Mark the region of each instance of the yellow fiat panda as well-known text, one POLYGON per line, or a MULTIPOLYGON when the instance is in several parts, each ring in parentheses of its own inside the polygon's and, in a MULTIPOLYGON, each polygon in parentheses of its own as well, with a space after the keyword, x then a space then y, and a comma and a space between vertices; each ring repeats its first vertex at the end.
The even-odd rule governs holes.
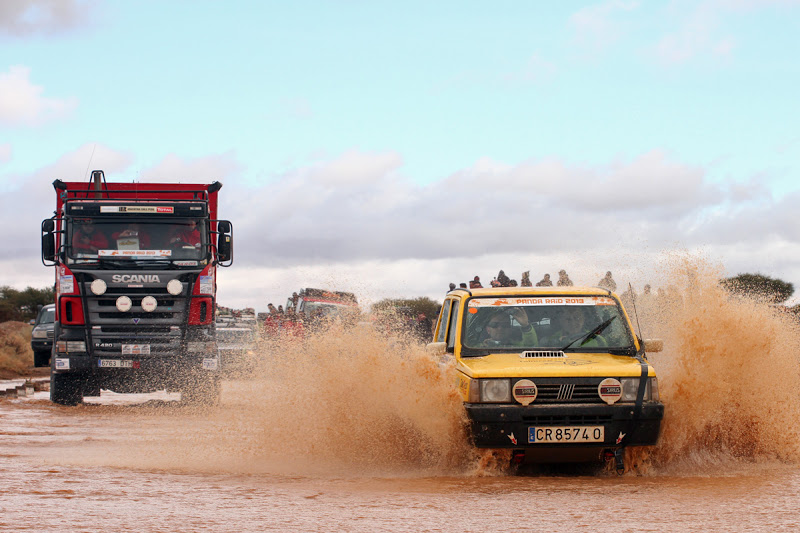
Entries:
POLYGON ((447 293, 429 350, 454 356, 457 373, 457 386, 469 417, 475 446, 481 448, 511 448, 515 461, 553 462, 614 460, 618 471, 623 471, 623 447, 655 445, 659 436, 664 407, 660 402, 655 371, 646 358, 646 352, 660 351, 662 342, 656 340, 643 342, 636 336, 630 320, 617 295, 605 289, 572 287, 457 289, 447 293))

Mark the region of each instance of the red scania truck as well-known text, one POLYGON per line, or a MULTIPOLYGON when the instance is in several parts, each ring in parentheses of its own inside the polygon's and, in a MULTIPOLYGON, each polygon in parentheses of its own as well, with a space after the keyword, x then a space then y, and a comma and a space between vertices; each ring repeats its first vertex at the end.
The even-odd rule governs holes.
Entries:
POLYGON ((65 405, 79 404, 85 396, 98 396, 101 388, 118 392, 151 392, 164 389, 180 392, 185 403, 215 403, 219 396, 219 362, 215 332, 216 266, 230 266, 233 258, 232 223, 217 218, 217 196, 222 184, 132 183, 107 183, 102 171, 94 171, 89 183, 53 181, 57 206, 54 216, 42 222, 42 263, 55 267, 56 316, 51 361, 51 401, 65 405))

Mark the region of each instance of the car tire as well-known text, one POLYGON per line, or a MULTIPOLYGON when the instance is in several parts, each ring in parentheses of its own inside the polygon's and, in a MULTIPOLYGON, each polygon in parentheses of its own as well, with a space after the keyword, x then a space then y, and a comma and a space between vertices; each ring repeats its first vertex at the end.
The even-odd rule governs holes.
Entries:
POLYGON ((34 351, 34 367, 45 367, 50 366, 50 358, 51 356, 50 351, 34 351))
POLYGON ((54 403, 71 406, 81 403, 83 396, 83 390, 81 376, 72 374, 56 374, 51 371, 50 390, 50 400, 54 403))

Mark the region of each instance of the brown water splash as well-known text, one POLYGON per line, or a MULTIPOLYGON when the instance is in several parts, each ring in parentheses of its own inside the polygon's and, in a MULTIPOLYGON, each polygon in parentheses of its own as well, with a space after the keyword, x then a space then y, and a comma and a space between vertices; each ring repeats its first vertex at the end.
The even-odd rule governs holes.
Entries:
POLYGON ((670 279, 671 288, 664 297, 639 303, 643 330, 665 339, 665 352, 650 357, 659 375, 661 399, 667 408, 660 443, 648 453, 631 453, 631 462, 663 468, 713 468, 731 461, 800 461, 800 383, 798 360, 800 353, 800 331, 796 318, 762 301, 733 296, 720 286, 721 271, 698 258, 682 257, 675 261, 670 279))

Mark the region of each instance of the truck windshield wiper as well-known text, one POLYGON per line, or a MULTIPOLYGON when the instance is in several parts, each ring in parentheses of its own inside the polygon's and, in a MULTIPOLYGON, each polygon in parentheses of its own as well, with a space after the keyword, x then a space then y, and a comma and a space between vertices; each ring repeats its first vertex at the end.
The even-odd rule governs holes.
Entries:
POLYGON ((574 344, 579 341, 581 346, 593 338, 604 330, 616 317, 615 315, 605 321, 597 326, 586 334, 582 334, 577 338, 573 340, 561 349, 561 351, 564 351, 571 347, 574 344))

